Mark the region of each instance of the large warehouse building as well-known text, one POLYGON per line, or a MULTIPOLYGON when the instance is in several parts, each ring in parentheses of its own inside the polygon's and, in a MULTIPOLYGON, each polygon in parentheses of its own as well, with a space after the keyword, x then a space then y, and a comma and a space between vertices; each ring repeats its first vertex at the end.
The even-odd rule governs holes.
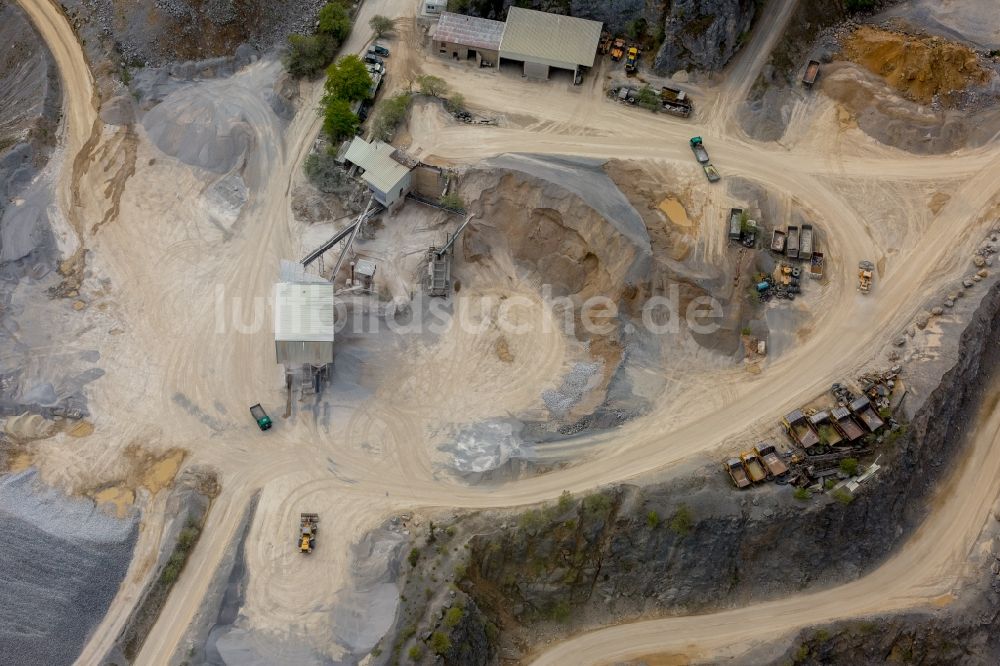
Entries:
POLYGON ((548 79, 550 68, 570 70, 575 73, 582 67, 592 68, 595 59, 603 24, 599 22, 511 6, 509 10, 500 48, 500 59, 523 62, 525 76, 536 79, 548 79))
POLYGON ((567 70, 576 74, 582 68, 593 67, 603 25, 599 22, 511 6, 508 11, 507 22, 502 22, 446 12, 441 14, 433 36, 434 49, 439 55, 460 60, 475 57, 478 65, 484 60, 492 64, 505 60, 521 63, 525 77, 548 80, 550 68, 567 70))
POLYGON ((274 330, 277 362, 290 368, 303 365, 321 367, 334 361, 334 288, 332 284, 323 281, 314 283, 295 283, 283 282, 275 284, 274 301, 274 330))

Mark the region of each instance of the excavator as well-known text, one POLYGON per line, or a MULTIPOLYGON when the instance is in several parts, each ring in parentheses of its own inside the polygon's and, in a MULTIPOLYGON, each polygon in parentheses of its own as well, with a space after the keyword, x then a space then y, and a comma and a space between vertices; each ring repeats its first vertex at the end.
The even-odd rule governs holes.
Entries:
POLYGON ((635 47, 629 47, 625 67, 626 72, 633 73, 637 70, 638 64, 639 50, 635 47))
POLYGON ((871 288, 874 266, 872 262, 866 260, 860 262, 858 275, 859 281, 859 291, 864 294, 869 293, 871 288))
POLYGON ((624 39, 620 38, 616 38, 613 43, 613 46, 611 50, 611 56, 612 60, 616 61, 620 61, 624 54, 624 48, 625 44, 624 39))

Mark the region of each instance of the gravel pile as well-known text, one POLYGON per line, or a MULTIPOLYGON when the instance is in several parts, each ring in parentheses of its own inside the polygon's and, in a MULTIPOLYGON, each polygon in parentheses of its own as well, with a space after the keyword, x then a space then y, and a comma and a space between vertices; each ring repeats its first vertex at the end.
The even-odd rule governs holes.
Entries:
POLYGON ((88 635, 104 616, 127 570, 137 534, 137 517, 120 520, 99 511, 92 501, 69 497, 41 484, 33 469, 0 479, 0 649, 1 661, 22 666, 71 664, 81 650, 88 635))

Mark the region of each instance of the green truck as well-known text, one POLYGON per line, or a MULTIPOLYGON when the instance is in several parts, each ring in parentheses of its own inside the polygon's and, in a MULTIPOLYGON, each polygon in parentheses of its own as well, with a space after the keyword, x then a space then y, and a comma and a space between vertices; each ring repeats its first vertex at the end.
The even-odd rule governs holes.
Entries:
POLYGON ((268 416, 259 403, 250 407, 250 412, 261 431, 266 431, 272 427, 272 419, 268 416))

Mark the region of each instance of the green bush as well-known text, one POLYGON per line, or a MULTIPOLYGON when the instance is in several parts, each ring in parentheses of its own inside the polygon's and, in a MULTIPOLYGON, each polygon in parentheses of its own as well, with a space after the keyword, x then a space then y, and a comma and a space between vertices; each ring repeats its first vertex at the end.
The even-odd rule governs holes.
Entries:
POLYGON ((413 96, 403 91, 383 103, 376 119, 372 126, 374 137, 384 141, 390 141, 396 129, 405 118, 413 96))
POLYGON ((453 628, 461 622, 464 616, 464 610, 459 606, 454 606, 447 611, 443 621, 446 626, 450 628, 453 628))
POLYGON ((626 34, 631 40, 636 41, 641 39, 646 35, 647 29, 647 22, 645 18, 640 17, 628 22, 625 27, 626 34))
POLYGON ((564 490, 560 495, 558 500, 557 507, 560 512, 567 512, 572 505, 572 494, 568 490, 564 490))
POLYGON ((797 500, 807 500, 811 498, 811 493, 808 489, 804 487, 800 487, 795 490, 793 494, 797 500))
POLYGON ((432 650, 438 655, 444 655, 451 647, 451 642, 447 635, 440 632, 434 632, 430 639, 430 645, 432 650))
POLYGON ((407 558, 409 563, 411 567, 415 567, 419 561, 420 555, 420 551, 416 548, 412 548, 407 558))
POLYGON ((853 495, 845 488, 841 487, 833 491, 832 496, 839 502, 844 505, 850 504, 854 499, 853 495))
POLYGON ((327 77, 324 100, 335 99, 350 101, 362 100, 368 98, 372 81, 364 63, 359 56, 351 54, 343 57, 327 68, 327 77))
POLYGON ((752 331, 751 332, 751 328, 747 326, 748 327, 745 327, 741 328, 741 335, 746 336, 750 336, 752 331))
POLYGON ((840 461, 840 470, 845 474, 849 476, 857 475, 859 463, 857 459, 849 457, 840 461))
POLYGON ((454 193, 450 193, 441 197, 438 204, 449 209, 459 211, 464 210, 465 204, 461 197, 454 193))
POLYGON ((596 493, 585 497, 582 503, 584 512, 588 514, 595 514, 606 513, 611 509, 612 503, 611 499, 603 493, 596 493))
POLYGON ((640 106, 654 112, 659 110, 660 106, 660 101, 659 96, 655 90, 647 85, 637 91, 636 99, 636 103, 640 106))
POLYGON ((408 654, 409 658, 413 661, 419 661, 423 656, 423 650, 421 646, 417 644, 410 647, 408 654))
POLYGON ((460 93, 453 93, 444 102, 446 110, 452 113, 454 113, 465 110, 465 97, 460 93))
POLYGON ((309 181, 322 192, 330 194, 336 193, 341 194, 346 193, 351 187, 352 183, 341 166, 337 164, 335 156, 329 153, 324 152, 320 153, 312 153, 305 158, 303 169, 309 181))
POLYGON ((327 35, 317 34, 315 35, 290 35, 288 39, 288 47, 282 58, 283 65, 294 77, 313 77, 331 63, 339 44, 336 40, 327 35))
POLYGON ((323 130, 332 140, 339 140, 354 135, 359 124, 358 116, 351 110, 350 102, 340 99, 331 99, 324 102, 324 113, 323 130))
POLYGON ((567 622, 571 614, 571 609, 567 601, 561 601, 550 607, 549 614, 552 620, 562 623, 567 622))
POLYGON ((647 514, 647 523, 650 528, 654 529, 658 526, 660 522, 660 518, 658 513, 654 510, 650 510, 647 514))
POLYGON ((693 526, 693 519, 687 506, 682 504, 677 509, 672 518, 669 526, 671 530, 679 536, 683 536, 689 533, 693 526))

